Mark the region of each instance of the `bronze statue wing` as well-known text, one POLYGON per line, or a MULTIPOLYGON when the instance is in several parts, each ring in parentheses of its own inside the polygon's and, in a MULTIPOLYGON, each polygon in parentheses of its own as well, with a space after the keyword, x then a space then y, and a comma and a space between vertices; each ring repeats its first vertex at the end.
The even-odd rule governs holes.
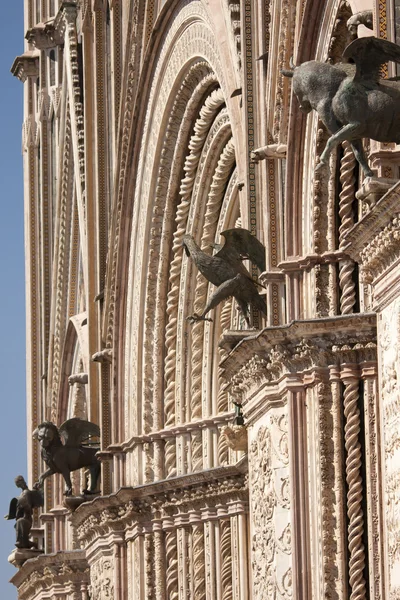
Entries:
POLYGON ((29 500, 31 508, 35 508, 44 506, 44 500, 43 493, 39 490, 29 490, 29 500))
POLYGON ((250 259, 251 262, 257 265, 261 272, 266 271, 265 246, 254 236, 247 229, 238 228, 222 231, 221 234, 225 239, 225 243, 223 247, 216 256, 229 260, 229 252, 232 251, 236 252, 243 259, 250 259))
POLYGON ((364 82, 371 81, 378 82, 380 78, 380 70, 382 65, 389 61, 400 62, 400 46, 386 40, 372 36, 359 38, 350 43, 344 50, 343 55, 344 59, 352 59, 356 66, 356 72, 354 77, 354 81, 364 82))
POLYGON ((9 513, 4 518, 8 520, 16 519, 18 500, 18 498, 12 498, 11 502, 10 500, 9 513))
POLYGON ((83 441, 87 440, 90 436, 96 437, 100 437, 100 429, 98 425, 80 418, 71 418, 64 422, 59 428, 59 434, 66 446, 73 446, 75 447, 80 446, 83 441))

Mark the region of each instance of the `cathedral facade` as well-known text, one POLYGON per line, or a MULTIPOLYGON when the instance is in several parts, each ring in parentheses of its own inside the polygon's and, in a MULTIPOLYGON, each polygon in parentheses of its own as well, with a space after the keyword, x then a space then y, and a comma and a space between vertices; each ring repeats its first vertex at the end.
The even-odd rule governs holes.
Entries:
MULTIPOLYGON (((65 499, 63 477, 54 474, 44 482, 44 506, 35 514, 31 534, 39 549, 10 555, 18 571, 12 579, 21 600, 322 600, 400 600, 400 325, 399 146, 366 139, 362 142, 375 177, 365 177, 347 140, 333 150, 325 167, 316 169, 330 134, 315 110, 305 115, 292 89, 294 66, 312 60, 334 65, 341 61, 344 49, 356 38, 370 35, 396 42, 399 5, 393 0, 25 0, 25 52, 15 60, 11 71, 23 82, 27 325, 28 476, 30 488, 46 468, 33 433, 40 423, 80 418, 100 425, 100 493, 79 500, 85 477, 84 471, 73 472, 73 496, 65 499), (215 289, 184 250, 184 236, 191 236, 209 257, 224 243, 222 231, 245 228, 265 246, 265 271, 246 263, 267 306, 267 316, 251 307, 248 325, 232 296, 215 305, 205 321, 190 318, 203 312, 215 289)), ((382 78, 397 75, 392 64, 382 66, 382 78)))

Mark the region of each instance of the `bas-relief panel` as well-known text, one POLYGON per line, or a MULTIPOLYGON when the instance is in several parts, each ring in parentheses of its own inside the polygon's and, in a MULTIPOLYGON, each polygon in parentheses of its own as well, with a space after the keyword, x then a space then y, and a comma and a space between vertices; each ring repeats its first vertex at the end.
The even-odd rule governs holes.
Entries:
POLYGON ((393 303, 383 310, 380 318, 378 335, 380 352, 380 365, 384 446, 385 470, 385 510, 386 516, 388 561, 390 588, 390 598, 394 599, 400 596, 400 457, 400 299, 396 299, 393 303))
POLYGON ((90 567, 90 576, 91 584, 89 588, 90 598, 97 600, 114 600, 114 578, 112 562, 110 558, 102 558, 90 567))
POLYGON ((251 560, 253 576, 253 600, 265 600, 273 598, 277 600, 285 600, 292 597, 291 527, 290 514, 289 454, 288 445, 288 420, 286 407, 277 409, 272 409, 254 427, 251 433, 252 440, 250 445, 249 460, 251 508, 251 560))

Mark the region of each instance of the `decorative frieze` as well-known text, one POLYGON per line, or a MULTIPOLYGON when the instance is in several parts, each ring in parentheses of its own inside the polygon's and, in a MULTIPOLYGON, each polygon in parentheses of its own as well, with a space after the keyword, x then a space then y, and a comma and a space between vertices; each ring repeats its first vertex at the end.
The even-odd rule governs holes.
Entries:
POLYGON ((80 592, 82 585, 89 585, 89 566, 86 560, 84 551, 71 551, 59 552, 55 554, 48 554, 32 559, 25 563, 10 581, 17 587, 20 600, 30 600, 35 597, 40 597, 41 593, 53 589, 57 588, 58 593, 67 595, 73 594, 74 599, 77 597, 81 598, 80 592))
POLYGON ((264 329, 261 333, 249 335, 241 341, 221 364, 231 393, 240 399, 249 398, 260 390, 263 385, 278 381, 288 375, 299 377, 299 383, 306 374, 319 369, 325 369, 341 360, 338 353, 348 354, 358 361, 370 359, 376 352, 375 315, 359 315, 355 316, 330 318, 308 321, 296 321, 290 325, 264 329))

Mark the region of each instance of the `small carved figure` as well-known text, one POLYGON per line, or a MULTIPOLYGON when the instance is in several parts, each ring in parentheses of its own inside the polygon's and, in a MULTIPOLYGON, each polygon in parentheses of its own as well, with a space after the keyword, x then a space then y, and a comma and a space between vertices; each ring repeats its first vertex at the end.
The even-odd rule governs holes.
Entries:
POLYGON ((347 23, 347 27, 349 31, 352 35, 357 35, 358 26, 363 25, 369 29, 373 30, 373 10, 365 10, 354 14, 348 19, 347 23))
POLYGON ((43 506, 44 502, 42 493, 37 490, 29 490, 24 478, 20 475, 15 478, 15 483, 18 488, 22 489, 20 496, 12 499, 10 503, 9 514, 4 517, 8 520, 15 519, 16 541, 15 546, 20 549, 29 549, 37 546, 29 537, 32 526, 32 517, 33 509, 37 507, 43 506))
POLYGON ((347 60, 352 60, 355 64, 342 63, 334 65, 313 61, 306 62, 290 71, 283 71, 284 76, 293 77, 293 89, 303 112, 308 113, 312 110, 316 110, 320 118, 324 123, 331 135, 321 156, 318 169, 328 164, 328 159, 331 152, 338 144, 346 140, 351 142, 355 156, 367 176, 373 176, 373 172, 369 167, 361 143, 363 137, 386 143, 392 142, 400 143, 400 86, 394 81, 380 79, 380 67, 388 61, 400 62, 400 46, 385 40, 372 37, 363 37, 355 40, 344 49, 343 57, 347 60))
POLYGON ((267 311, 265 301, 258 292, 255 282, 243 264, 242 260, 249 259, 258 266, 261 271, 265 271, 265 247, 247 230, 238 228, 224 231, 220 234, 225 238, 225 243, 214 256, 207 254, 200 249, 191 235, 185 235, 183 239, 183 245, 188 256, 193 259, 198 269, 206 279, 217 287, 201 315, 194 314, 187 318, 192 323, 203 320, 211 320, 205 315, 226 298, 233 296, 249 327, 250 325, 248 306, 252 305, 266 315, 267 311))
POLYGON ((56 473, 62 473, 66 484, 65 496, 72 496, 72 486, 70 472, 86 467, 90 470, 90 487, 83 492, 91 494, 96 492, 98 479, 100 472, 100 464, 96 456, 99 449, 98 445, 82 444, 92 436, 98 437, 101 433, 98 425, 79 418, 73 418, 64 422, 59 429, 52 423, 47 421, 41 423, 33 433, 33 437, 41 443, 41 456, 49 468, 40 477, 33 487, 36 489, 42 487, 45 479, 56 473))

